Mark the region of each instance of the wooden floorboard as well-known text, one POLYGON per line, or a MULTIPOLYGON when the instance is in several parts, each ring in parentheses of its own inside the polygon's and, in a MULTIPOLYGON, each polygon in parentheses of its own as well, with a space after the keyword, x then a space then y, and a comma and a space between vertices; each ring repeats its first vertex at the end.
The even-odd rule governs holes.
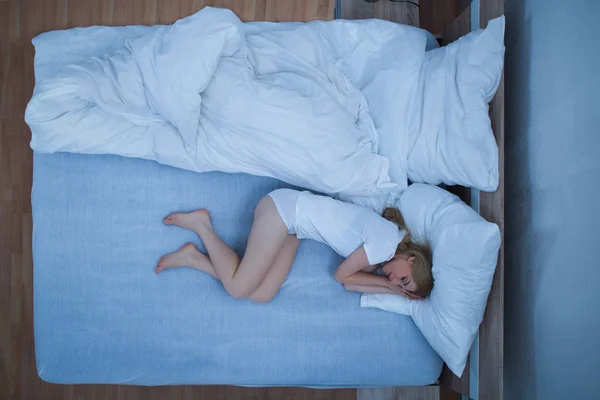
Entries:
POLYGON ((363 389, 357 389, 357 400, 440 400, 440 391, 438 386, 427 386, 425 387, 397 387, 385 388, 363 389))

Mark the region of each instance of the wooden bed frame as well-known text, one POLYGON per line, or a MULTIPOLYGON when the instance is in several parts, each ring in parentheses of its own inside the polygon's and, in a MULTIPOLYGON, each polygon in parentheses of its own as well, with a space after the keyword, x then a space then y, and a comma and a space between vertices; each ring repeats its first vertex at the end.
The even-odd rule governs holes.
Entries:
MULTIPOLYGON (((456 377, 445 365, 438 383, 441 388, 449 388, 467 398, 480 399, 503 399, 503 329, 504 307, 504 246, 502 245, 484 318, 471 351, 466 369, 461 378, 456 377)), ((504 228, 504 83, 503 78, 497 92, 490 106, 490 116, 499 151, 499 168, 500 178, 498 191, 491 193, 485 193, 462 187, 455 187, 450 190, 457 194, 483 216, 486 220, 498 224, 503 240, 504 228)), ((419 1, 395 3, 384 0, 374 3, 368 3, 361 0, 338 0, 336 17, 346 19, 380 18, 419 27, 419 1)), ((440 40, 442 45, 448 44, 473 30, 486 27, 489 20, 504 15, 504 0, 472 0, 471 4, 450 24, 443 33, 431 32, 440 40)), ((453 397, 442 390, 440 394, 442 398, 453 397)), ((424 394, 418 398, 430 397, 424 394)))

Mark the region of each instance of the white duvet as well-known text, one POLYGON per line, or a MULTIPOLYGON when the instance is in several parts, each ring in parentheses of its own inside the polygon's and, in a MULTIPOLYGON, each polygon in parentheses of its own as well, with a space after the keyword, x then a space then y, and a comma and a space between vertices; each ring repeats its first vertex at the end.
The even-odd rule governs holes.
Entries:
MULTIPOLYGON (((378 154, 379 142, 378 129, 402 130, 383 114, 378 128, 374 119, 381 110, 370 111, 366 95, 392 101, 385 89, 369 87, 378 72, 396 68, 398 86, 416 86, 416 79, 403 79, 403 69, 418 71, 425 50, 426 34, 420 30, 382 21, 244 24, 230 10, 207 8, 170 26, 141 27, 120 32, 128 36, 124 41, 117 32, 114 39, 122 45, 114 49, 101 49, 61 68, 43 70, 45 61, 52 63, 52 54, 45 54, 43 46, 50 38, 36 37, 36 88, 25 115, 32 132, 31 148, 39 152, 68 152, 118 155, 156 160, 161 163, 200 172, 214 170, 272 176, 296 185, 328 193, 364 195, 387 191, 396 186, 389 178, 389 159, 378 154)), ((71 40, 77 46, 77 31, 71 30, 51 33, 67 49, 71 40)), ((93 42, 94 28, 85 28, 78 32, 93 42)), ((395 179, 402 189, 406 184, 406 173, 402 171, 395 179)))
POLYGON ((229 9, 206 8, 169 26, 90 27, 44 33, 34 38, 36 85, 25 116, 32 132, 31 146, 35 151, 111 154, 155 160, 161 163, 198 172, 212 171, 241 172, 278 178, 291 184, 331 194, 362 204, 406 188, 409 178, 413 181, 464 185, 494 191, 498 183, 497 148, 487 114, 487 105, 499 84, 502 70, 504 19, 494 20, 486 30, 475 32, 450 46, 430 51, 432 36, 420 29, 379 20, 341 21, 316 21, 308 23, 242 23, 229 9))

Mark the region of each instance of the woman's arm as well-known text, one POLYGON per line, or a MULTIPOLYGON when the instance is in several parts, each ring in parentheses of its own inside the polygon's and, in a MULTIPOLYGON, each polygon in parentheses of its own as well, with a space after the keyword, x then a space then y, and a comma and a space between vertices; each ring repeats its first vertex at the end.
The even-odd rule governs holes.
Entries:
POLYGON ((362 269, 363 272, 372 273, 374 273, 379 267, 379 265, 370 265, 362 269))
POLYGON ((398 286, 391 284, 391 283, 386 286, 372 285, 362 285, 345 283, 344 288, 349 291, 352 291, 365 293, 384 294, 391 294, 400 295, 410 300, 423 300, 424 298, 417 294, 403 290, 398 286))
POLYGON ((386 294, 396 294, 391 288, 383 286, 366 285, 344 284, 344 288, 349 291, 361 292, 363 293, 386 294))
POLYGON ((424 299, 420 295, 410 292, 404 290, 398 286, 391 283, 387 277, 376 275, 362 271, 370 265, 363 246, 356 250, 339 266, 334 275, 336 280, 344 285, 347 290, 374 293, 394 294, 401 295, 411 300, 420 300, 424 299))
POLYGON ((389 280, 385 277, 375 275, 371 273, 363 272, 362 270, 370 265, 363 246, 354 251, 337 269, 334 276, 338 282, 346 284, 358 285, 379 286, 387 287, 389 284, 389 280))

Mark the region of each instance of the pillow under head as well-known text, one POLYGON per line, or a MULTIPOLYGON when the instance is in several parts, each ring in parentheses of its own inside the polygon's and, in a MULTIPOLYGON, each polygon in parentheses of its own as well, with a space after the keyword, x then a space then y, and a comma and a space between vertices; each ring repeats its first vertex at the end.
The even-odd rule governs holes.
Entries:
POLYGON ((470 348, 483 317, 497 261, 501 240, 498 226, 485 220, 457 197, 438 187, 425 184, 413 184, 404 191, 395 205, 400 209, 414 238, 428 241, 432 248, 434 287, 429 298, 419 301, 412 301, 398 295, 378 294, 362 294, 360 306, 377 308, 411 316, 427 340, 454 373, 459 377, 463 373, 470 348))

